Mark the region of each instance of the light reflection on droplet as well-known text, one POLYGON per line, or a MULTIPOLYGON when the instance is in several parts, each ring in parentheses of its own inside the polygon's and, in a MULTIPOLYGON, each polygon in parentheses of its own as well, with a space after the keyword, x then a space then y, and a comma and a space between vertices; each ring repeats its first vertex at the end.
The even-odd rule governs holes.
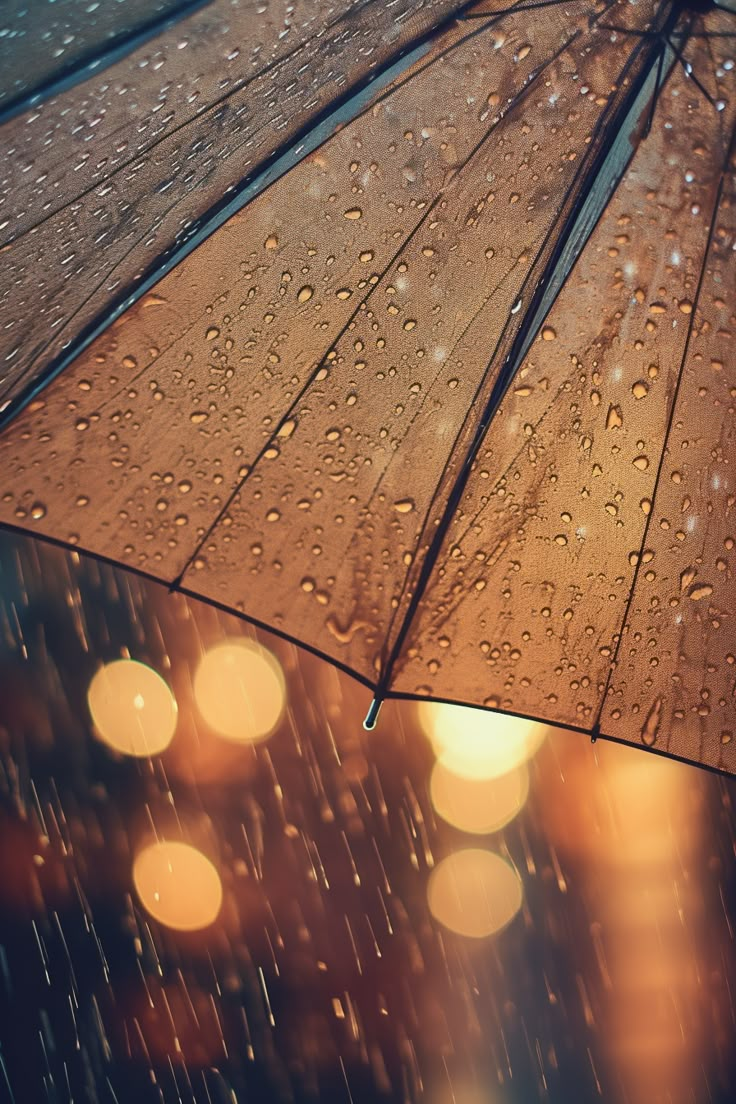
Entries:
POLYGON ((168 685, 153 669, 135 660, 121 659, 105 665, 98 670, 92 679, 87 694, 88 705, 96 733, 100 739, 118 752, 137 757, 145 757, 161 753, 172 740, 177 725, 177 703, 168 685))
POLYGON ((222 888, 218 872, 208 858, 195 848, 185 843, 173 841, 159 841, 146 847, 136 856, 133 867, 133 881, 140 900, 147 911, 158 921, 168 927, 183 931, 195 931, 211 925, 218 916, 222 902, 222 888))
POLYGON ((429 909, 436 920, 457 934, 474 938, 482 938, 498 932, 508 924, 520 909, 523 895, 521 881, 512 866, 498 855, 481 849, 464 849, 449 856, 440 862, 430 876, 427 891, 429 909))
POLYGON ((432 744, 438 759, 453 773, 462 777, 480 779, 496 778, 508 773, 532 757, 540 747, 546 733, 546 725, 505 714, 487 713, 475 708, 437 703, 421 702, 418 709, 420 723, 432 744))
POLYGON ((438 815, 458 829, 469 833, 484 834, 496 831, 508 823, 520 812, 527 798, 529 787, 528 771, 525 764, 497 778, 469 778, 454 774, 443 762, 437 761, 433 768, 430 781, 430 794, 433 806, 438 815))
POLYGON ((244 639, 227 641, 212 648, 204 654, 193 679, 196 704, 204 720, 222 737, 237 742, 256 742, 267 738, 277 727, 285 706, 285 680, 280 664, 270 652, 254 641, 244 639))

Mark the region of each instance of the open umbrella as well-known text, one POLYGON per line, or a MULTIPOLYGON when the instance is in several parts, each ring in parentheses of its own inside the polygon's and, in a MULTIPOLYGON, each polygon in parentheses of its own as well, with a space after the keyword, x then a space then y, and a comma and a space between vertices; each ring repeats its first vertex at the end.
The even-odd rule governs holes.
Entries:
POLYGON ((369 725, 384 697, 427 697, 519 713, 733 771, 736 715, 734 380, 733 13, 711 4, 587 2, 465 6, 454 3, 292 5, 261 23, 216 0, 107 70, 8 119, 2 131, 10 182, 3 216, 3 431, 0 437, 1 523, 98 556, 239 613, 331 659, 376 691, 369 725))

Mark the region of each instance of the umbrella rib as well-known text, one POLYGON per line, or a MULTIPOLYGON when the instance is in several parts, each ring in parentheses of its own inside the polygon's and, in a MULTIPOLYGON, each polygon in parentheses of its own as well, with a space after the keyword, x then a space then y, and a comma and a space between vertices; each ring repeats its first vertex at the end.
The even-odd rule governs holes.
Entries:
MULTIPOLYGON (((280 419, 280 426, 294 415, 329 355, 343 337, 363 307, 369 300, 387 274, 425 223, 444 195, 444 188, 438 192, 417 223, 388 261, 379 275, 379 279, 368 291, 350 315, 315 366, 303 385, 280 419)), ((237 483, 205 533, 200 539, 176 578, 171 584, 173 589, 179 584, 189 568, 228 510, 248 479, 273 443, 273 435, 264 444, 243 476, 237 483)), ((499 124, 526 96, 549 66, 560 56, 579 35, 577 30, 533 76, 502 113, 498 116, 472 149, 458 170, 462 170, 480 150, 499 124)))
MULTIPOLYGON (((452 485, 426 553, 398 632, 384 664, 375 697, 364 723, 367 729, 374 728, 382 700, 386 697, 392 673, 440 552, 445 536, 461 500, 477 452, 525 353, 530 330, 535 326, 534 333, 543 320, 540 309, 544 304, 548 286, 553 282, 556 269, 565 259, 565 251, 578 226, 581 215, 607 160, 609 145, 602 142, 593 155, 593 162, 561 228, 550 258, 545 265, 532 298, 509 349, 459 471, 452 485)), ((650 78, 659 51, 658 47, 649 49, 649 56, 614 115, 612 145, 650 78)), ((645 47, 648 40, 642 36, 628 58, 620 79, 624 77, 645 47)), ((563 202, 573 195, 586 169, 584 159, 563 202)), ((389 629, 390 633, 409 584, 408 572, 389 629)), ((557 226, 556 222, 549 230, 537 255, 538 260, 541 256, 557 226)), ((420 534, 420 542, 436 500, 436 493, 430 502, 420 534)), ((488 365, 495 361, 506 331, 505 326, 488 365)), ((601 118, 594 133, 600 134, 610 122, 601 118)), ((662 29, 669 33, 669 22, 678 18, 673 10, 662 29)), ((578 256, 594 227, 590 226, 578 249, 578 256)), ((439 489, 453 457, 451 453, 438 484, 439 489)), ((520 293, 520 299, 535 269, 533 265, 520 293)), ((605 208, 605 203, 596 216, 596 223, 605 208)), ((544 315, 552 304, 548 302, 544 315)))
POLYGON ((689 317, 687 334, 664 435, 662 447, 651 494, 652 507, 645 520, 640 547, 629 591, 605 685, 601 698, 593 728, 594 733, 598 732, 605 704, 609 695, 613 673, 616 667, 637 584, 647 540, 654 512, 654 508, 667 454, 667 445, 674 421, 678 397, 683 379, 700 296, 707 268, 711 246, 715 232, 729 165, 736 148, 736 128, 734 128, 721 172, 698 280, 693 299, 693 309, 689 317))

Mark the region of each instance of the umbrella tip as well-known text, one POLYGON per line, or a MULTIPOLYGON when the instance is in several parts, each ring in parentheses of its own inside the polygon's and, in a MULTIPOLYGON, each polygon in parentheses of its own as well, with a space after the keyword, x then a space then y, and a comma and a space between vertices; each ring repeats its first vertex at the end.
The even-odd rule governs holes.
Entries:
POLYGON ((366 715, 363 726, 366 731, 371 731, 375 728, 383 700, 381 697, 376 696, 373 699, 366 715))

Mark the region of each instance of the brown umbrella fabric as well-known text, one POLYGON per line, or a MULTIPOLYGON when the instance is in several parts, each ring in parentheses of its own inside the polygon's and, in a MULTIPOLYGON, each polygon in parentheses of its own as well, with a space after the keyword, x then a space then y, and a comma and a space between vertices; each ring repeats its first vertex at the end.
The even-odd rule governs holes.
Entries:
MULTIPOLYGON (((388 88, 378 88, 358 115, 239 211, 136 301, 21 410, 0 435, 1 522, 103 557, 235 611, 325 655, 386 696, 423 696, 517 712, 734 772, 736 649, 733 578, 736 501, 734 422, 733 14, 621 1, 602 8, 579 2, 460 21, 443 29, 388 88)), ((172 191, 151 189, 149 170, 115 185, 122 212, 131 187, 140 198, 140 218, 124 213, 97 245, 93 229, 101 188, 47 216, 83 222, 67 281, 54 229, 18 237, 6 251, 3 283, 25 304, 26 319, 13 336, 20 360, 7 377, 9 401, 59 367, 64 342, 85 341, 85 328, 116 300, 114 265, 123 264, 129 290, 187 218, 200 216, 223 191, 223 163, 243 175, 242 149, 238 158, 196 157, 170 174, 172 191)), ((274 99, 246 97, 262 163, 277 146, 274 99)), ((414 5, 403 26, 407 44, 457 4, 414 5)), ((304 103, 286 125, 296 135, 317 108, 304 103)), ((373 28, 385 65, 401 51, 373 28)), ((215 20, 216 2, 191 18, 215 20)), ((213 128, 228 148, 232 127, 213 128)), ((204 112, 190 124, 210 135, 204 112)), ((32 200, 18 183, 12 200, 32 200)))
MULTIPOLYGON (((402 0, 398 6, 381 0, 272 0, 254 5, 252 0, 215 0, 88 80, 14 117, 0 129, 0 248, 3 261, 0 307, 0 408, 28 391, 37 380, 64 366, 90 337, 120 311, 145 280, 150 285, 220 207, 235 199, 268 165, 367 80, 422 41, 458 6, 457 0, 402 0)), ((23 50, 20 36, 11 52, 15 60, 1 80, 12 85, 14 68, 38 53, 32 36, 23 50)))

